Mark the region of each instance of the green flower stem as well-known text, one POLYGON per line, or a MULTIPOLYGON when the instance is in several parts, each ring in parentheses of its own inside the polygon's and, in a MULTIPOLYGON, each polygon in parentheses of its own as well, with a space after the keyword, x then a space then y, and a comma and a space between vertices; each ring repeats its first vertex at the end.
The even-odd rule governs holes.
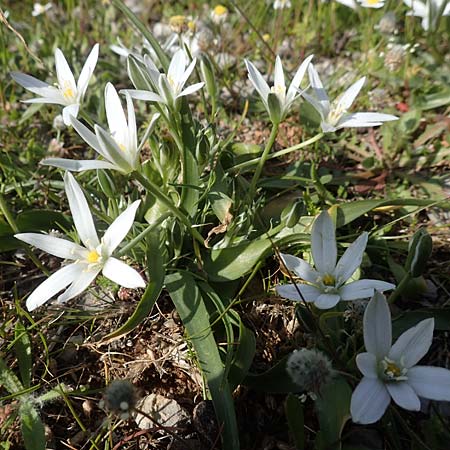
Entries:
POLYGON ((169 197, 162 192, 160 190, 156 185, 149 180, 138 171, 134 171, 131 175, 143 185, 151 195, 152 195, 167 207, 177 219, 179 219, 188 229, 194 238, 204 245, 204 240, 200 233, 192 225, 190 221, 186 215, 175 205, 169 197))
POLYGON ((265 148, 261 156, 258 161, 256 169, 249 188, 249 197, 251 201, 256 193, 256 186, 261 174, 264 165, 270 151, 275 141, 276 137, 278 133, 279 123, 273 123, 273 124, 270 136, 268 140, 265 148))
MULTIPOLYGON (((275 152, 271 154, 267 157, 267 160, 279 157, 301 149, 310 145, 321 139, 324 135, 324 133, 320 133, 315 136, 309 139, 294 146, 289 147, 285 149, 275 152)), ((258 163, 260 160, 260 158, 256 158, 236 165, 232 169, 236 170, 248 167, 258 163)))
POLYGON ((395 302, 405 289, 407 285, 412 278, 412 274, 408 271, 403 277, 402 279, 396 288, 389 297, 388 302, 389 304, 393 304, 395 302))
POLYGON ((137 236, 130 241, 130 242, 117 252, 117 256, 121 256, 125 254, 143 239, 148 234, 152 231, 156 229, 164 220, 170 217, 170 213, 167 212, 162 214, 156 221, 151 224, 137 236))

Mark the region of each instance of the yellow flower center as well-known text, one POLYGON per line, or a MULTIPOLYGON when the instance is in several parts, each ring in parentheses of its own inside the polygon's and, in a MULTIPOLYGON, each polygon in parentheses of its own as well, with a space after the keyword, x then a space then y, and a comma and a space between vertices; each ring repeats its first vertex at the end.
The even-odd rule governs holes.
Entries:
POLYGON ((169 25, 174 32, 179 33, 183 32, 186 28, 187 24, 187 20, 185 16, 181 15, 176 15, 169 18, 169 25))
POLYGON ((286 90, 285 86, 281 85, 275 85, 271 87, 271 92, 276 94, 278 98, 279 98, 283 101, 284 101, 286 90))
POLYGON ((380 0, 366 0, 367 4, 372 5, 378 5, 380 2, 380 0))
POLYGON ((401 375, 402 373, 401 369, 393 362, 389 362, 386 364, 385 373, 387 375, 393 377, 397 377, 401 375))
POLYGON ((173 90, 177 90, 177 84, 175 80, 171 75, 167 75, 167 80, 169 84, 172 88, 173 90))
POLYGON ((329 286, 334 286, 336 282, 334 275, 326 274, 322 277, 322 281, 324 285, 329 286))
POLYGON ((264 33, 262 37, 265 42, 268 42, 269 41, 271 37, 269 33, 264 33))
POLYGON ((124 144, 120 143, 118 143, 118 145, 121 151, 125 152, 126 150, 126 146, 124 144))
POLYGON ((226 15, 228 13, 228 9, 224 6, 219 4, 213 10, 215 15, 220 16, 226 15))
POLYGON ((87 261, 89 264, 93 264, 98 262, 100 258, 100 256, 98 252, 94 249, 89 252, 87 256, 87 261))
POLYGON ((75 98, 75 93, 71 86, 69 82, 66 81, 62 87, 61 86, 63 95, 66 100, 74 100, 75 98))

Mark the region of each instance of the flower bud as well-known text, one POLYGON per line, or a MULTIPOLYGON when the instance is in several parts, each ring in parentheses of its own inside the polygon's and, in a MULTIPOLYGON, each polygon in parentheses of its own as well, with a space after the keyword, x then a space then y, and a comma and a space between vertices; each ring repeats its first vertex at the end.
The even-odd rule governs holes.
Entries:
POLYGON ((415 233, 409 244, 409 248, 408 257, 406 263, 406 269, 410 272, 412 277, 419 277, 424 272, 426 263, 430 257, 432 252, 432 239, 426 229, 422 228, 415 233))

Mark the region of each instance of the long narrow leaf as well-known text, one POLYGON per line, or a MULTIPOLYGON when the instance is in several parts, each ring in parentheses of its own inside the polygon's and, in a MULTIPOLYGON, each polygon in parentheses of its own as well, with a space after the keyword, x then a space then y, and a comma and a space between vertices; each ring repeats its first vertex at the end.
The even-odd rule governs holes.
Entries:
POLYGON ((191 339, 192 344, 197 354, 202 371, 207 381, 222 434, 223 448, 229 450, 239 450, 239 439, 233 401, 230 388, 228 383, 223 383, 224 368, 214 336, 210 327, 209 316, 199 289, 192 275, 186 272, 178 272, 166 276, 166 286, 187 331, 191 339))

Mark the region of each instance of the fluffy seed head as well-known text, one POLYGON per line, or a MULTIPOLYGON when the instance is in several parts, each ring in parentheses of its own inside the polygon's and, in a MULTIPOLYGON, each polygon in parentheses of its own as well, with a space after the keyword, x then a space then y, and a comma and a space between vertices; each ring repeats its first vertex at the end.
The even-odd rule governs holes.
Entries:
POLYGON ((302 348, 302 349, 294 351, 289 357, 287 363, 286 369, 292 380, 304 391, 308 392, 319 393, 324 385, 330 382, 333 375, 333 371, 331 363, 327 356, 318 350, 302 348))

